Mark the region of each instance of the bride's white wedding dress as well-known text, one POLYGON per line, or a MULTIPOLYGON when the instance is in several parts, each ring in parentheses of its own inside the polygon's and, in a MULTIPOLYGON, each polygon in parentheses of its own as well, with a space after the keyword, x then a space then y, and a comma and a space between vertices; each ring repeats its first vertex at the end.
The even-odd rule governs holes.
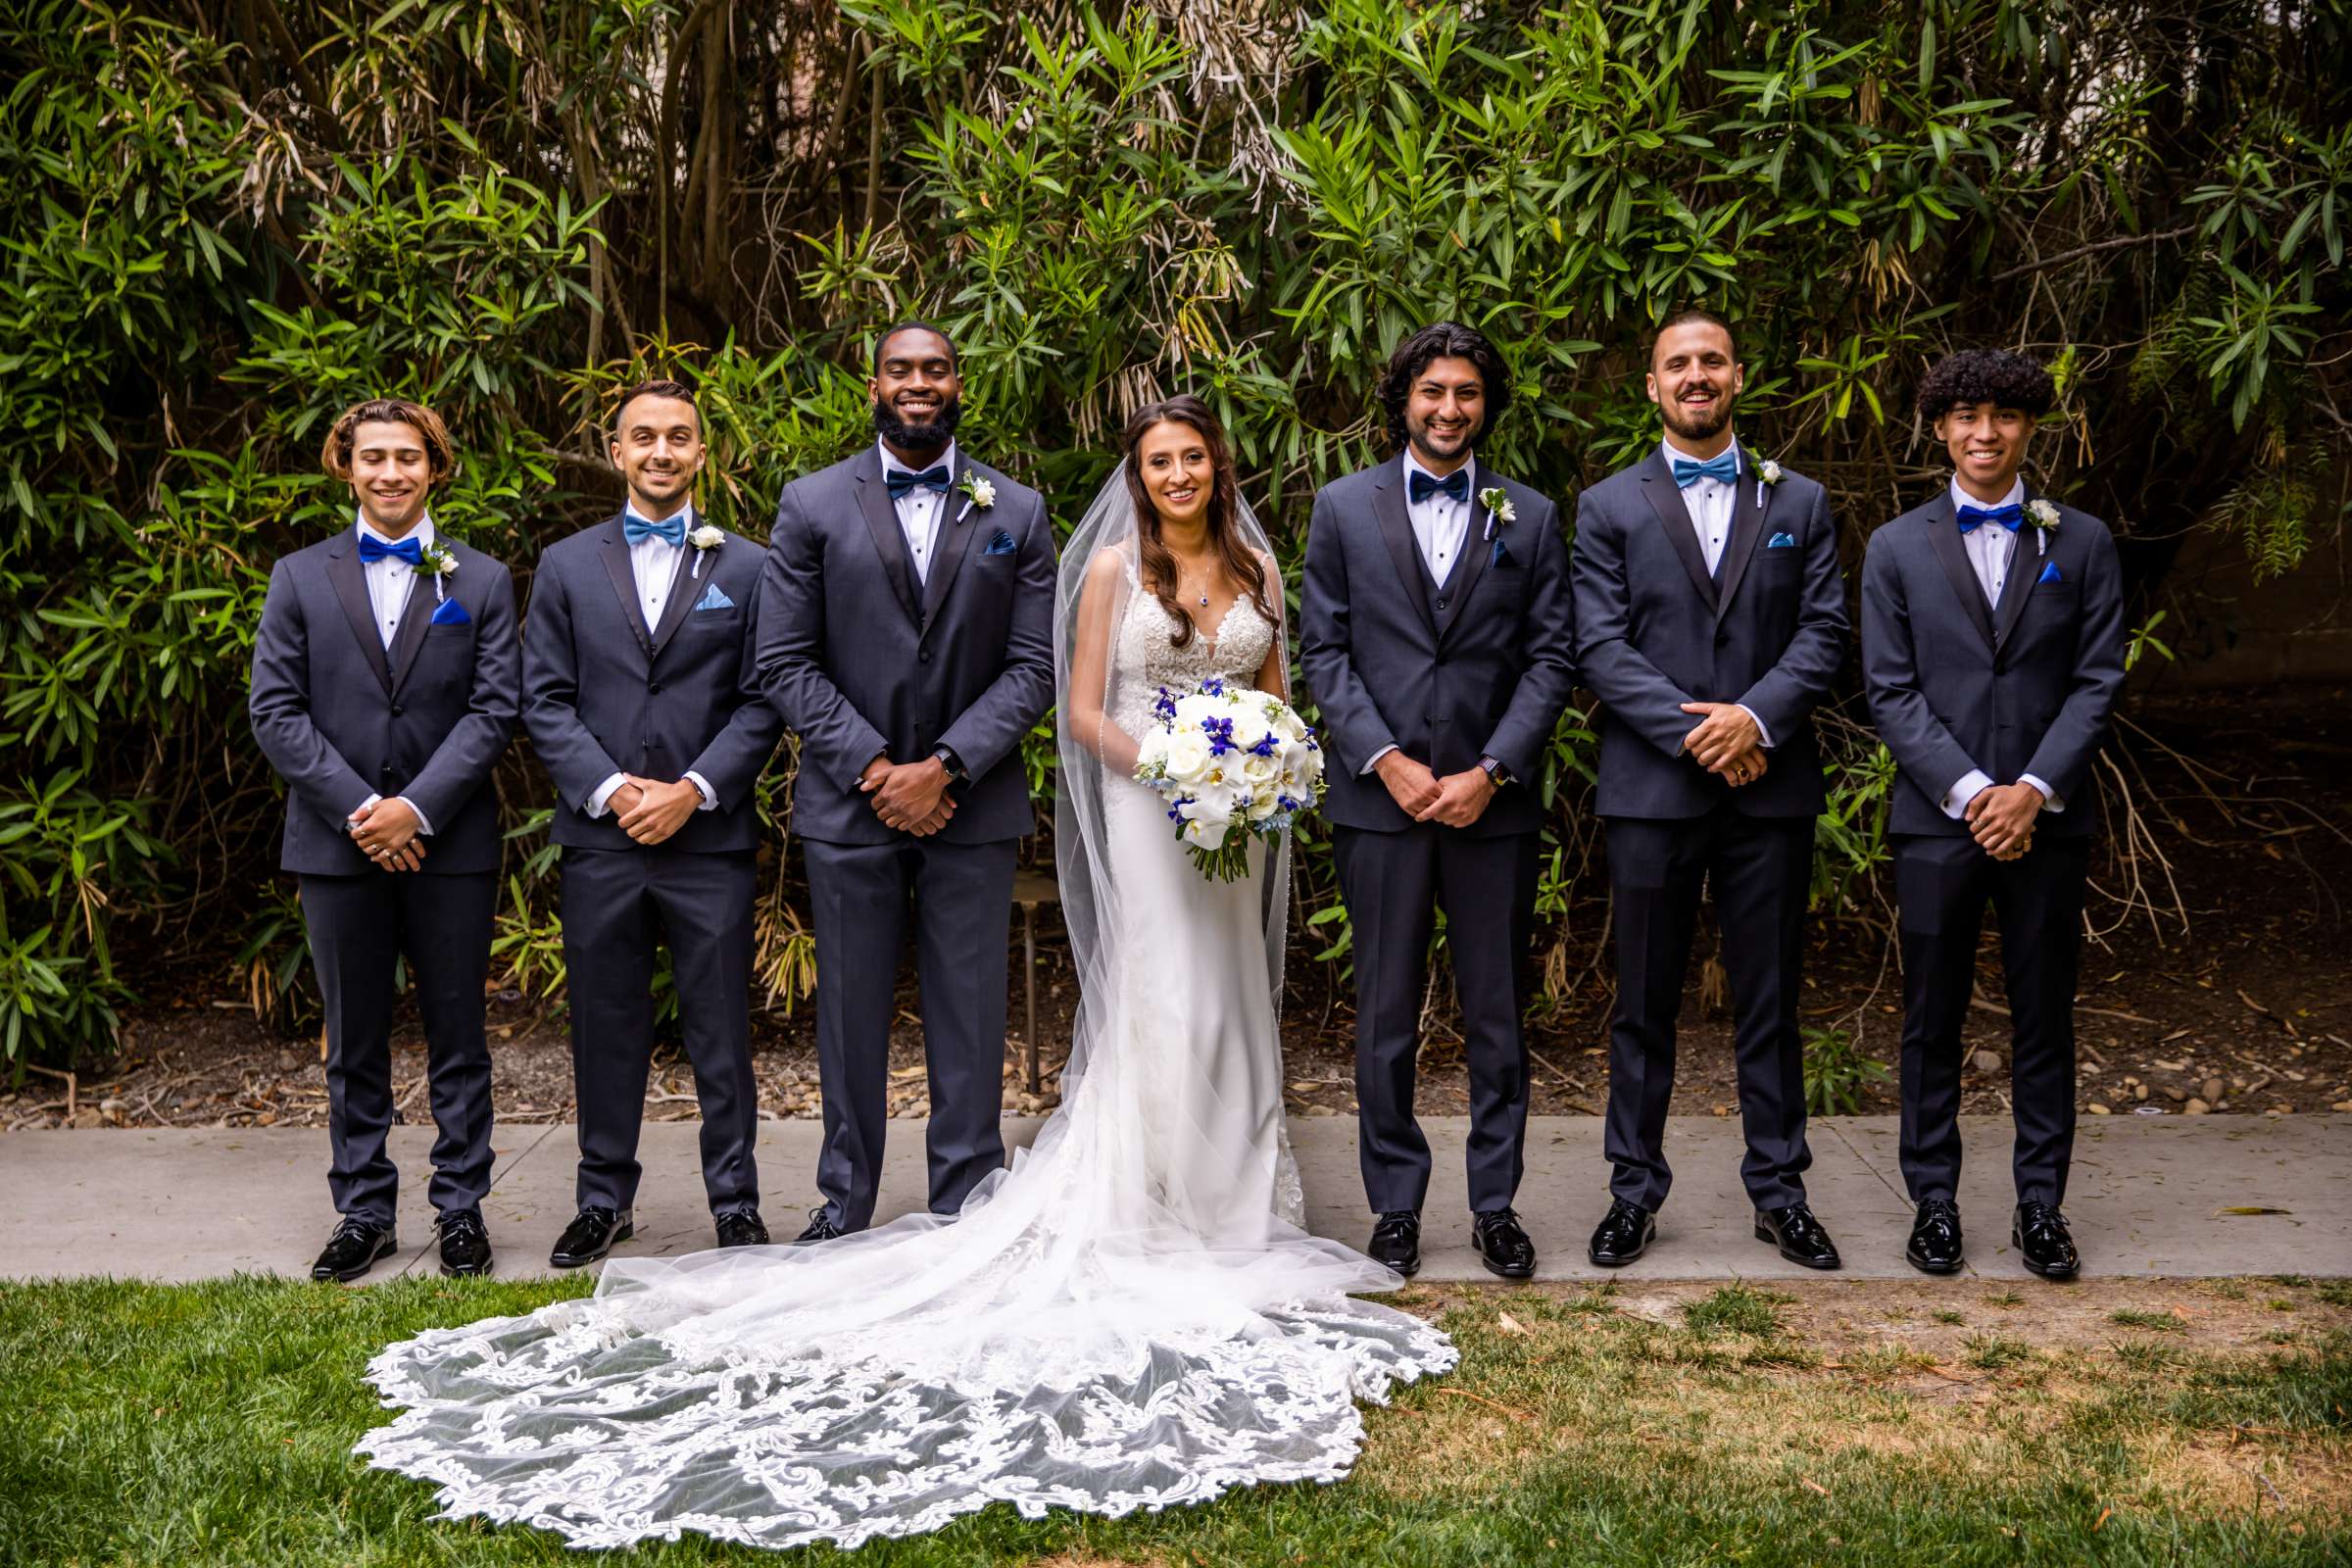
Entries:
MULTIPOLYGON (((524 1522, 597 1548, 694 1532, 768 1547, 917 1534, 999 1500, 1034 1517, 1054 1505, 1112 1515, 1209 1498, 1236 1485, 1343 1477, 1362 1441, 1358 1401, 1455 1363, 1450 1341, 1417 1318, 1348 1295, 1396 1289, 1396 1276, 1341 1245, 1307 1236, 1287 1141, 1264 906, 1282 907, 1262 871, 1235 884, 1207 881, 1186 859, 1157 797, 1096 761, 1079 795, 1087 819, 1060 826, 1064 889, 1090 888, 1071 914, 1073 950, 1082 956, 1081 1070, 1031 1149, 979 1188, 953 1222, 922 1213, 832 1243, 610 1261, 594 1298, 416 1337, 376 1355, 367 1375, 402 1413, 357 1446, 374 1464, 438 1484, 447 1514, 524 1522)), ((1111 633, 1105 712, 1131 737, 1144 734, 1154 690, 1215 675, 1250 684, 1279 633, 1244 596, 1214 637, 1172 648, 1166 612, 1132 580, 1111 633)), ((1064 736, 1064 770, 1089 768, 1064 736)))

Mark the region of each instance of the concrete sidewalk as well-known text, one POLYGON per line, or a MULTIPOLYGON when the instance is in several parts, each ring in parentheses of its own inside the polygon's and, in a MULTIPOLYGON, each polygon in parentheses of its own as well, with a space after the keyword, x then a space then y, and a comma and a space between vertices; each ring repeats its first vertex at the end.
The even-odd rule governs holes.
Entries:
MULTIPOLYGON (((151 1130, 27 1131, 0 1137, 0 1278, 114 1275, 186 1281, 245 1271, 303 1274, 331 1228, 323 1130, 151 1130)), ((2067 1207, 2090 1276, 2352 1275, 2352 1115, 2082 1119, 2067 1207), (2284 1211, 2228 1215, 2230 1207, 2284 1211)), ((1633 1280, 1805 1277, 1756 1240, 1738 1177, 1740 1144, 1737 1120, 1676 1117, 1666 1145, 1679 1176, 1650 1255, 1617 1274, 1633 1280)), ((1810 1200, 1840 1245, 1848 1277, 1912 1277, 1900 1254, 1911 1217, 1897 1167, 1894 1117, 1816 1119, 1810 1200)), ((1551 1280, 1603 1277, 1584 1259, 1584 1242, 1607 1202, 1599 1119, 1576 1117, 1533 1120, 1519 1206, 1551 1280)), ((572 1213, 574 1136, 571 1126, 513 1125, 498 1133, 498 1174, 484 1210, 505 1278, 546 1273, 546 1252, 572 1213)), ((713 1245, 700 1190, 695 1122, 648 1124, 641 1152, 647 1171, 629 1254, 682 1253, 713 1245)), ((2006 1244, 2010 1199, 2007 1120, 1969 1117, 1962 1206, 1970 1231, 1970 1270, 1983 1277, 2026 1278, 2006 1244)), ((1361 1247, 1368 1234, 1350 1119, 1314 1118, 1292 1123, 1313 1231, 1361 1247)), ((1427 1118, 1438 1165, 1426 1212, 1424 1280, 1487 1280, 1469 1246, 1462 1167, 1463 1118, 1427 1118)), ((808 1202, 819 1126, 797 1119, 763 1123, 759 1150, 768 1224, 780 1242, 798 1234, 808 1202)), ((425 1190, 430 1128, 395 1128, 392 1148, 403 1174, 402 1267, 380 1266, 372 1280, 436 1267, 425 1190)), ((894 1120, 880 1219, 904 1212, 922 1193, 921 1124, 894 1120)), ((1025 1144, 1038 1123, 1009 1121, 1007 1138, 1025 1144)))

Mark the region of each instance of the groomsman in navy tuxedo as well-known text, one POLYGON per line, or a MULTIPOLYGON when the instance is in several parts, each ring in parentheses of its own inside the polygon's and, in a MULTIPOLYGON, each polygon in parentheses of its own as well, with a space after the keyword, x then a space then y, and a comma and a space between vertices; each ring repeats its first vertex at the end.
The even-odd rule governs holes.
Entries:
POLYGON ((1581 675, 1604 705, 1597 794, 1611 874, 1618 980, 1604 1146, 1613 1165, 1612 1203, 1588 1246, 1595 1265, 1622 1266, 1645 1251, 1673 1178, 1662 1147, 1674 1078, 1677 1022, 1703 889, 1713 894, 1733 1001, 1735 1054, 1746 1153, 1740 1169, 1760 1239, 1805 1267, 1838 1268, 1838 1249, 1805 1200, 1806 1104, 1797 1013, 1814 824, 1826 795, 1810 718, 1839 667, 1849 630, 1832 514, 1822 485, 1744 450, 1732 423, 1744 376, 1728 324, 1703 311, 1670 317, 1654 336, 1645 387, 1664 423, 1662 442, 1643 459, 1587 490, 1578 501, 1573 568, 1581 675))
POLYGON ((394 1115, 389 1039, 397 966, 405 957, 426 1035, 429 1106, 436 1126, 431 1186, 444 1275, 487 1274, 493 1257, 479 1207, 493 1173, 491 1079, 483 1002, 501 850, 492 768, 510 741, 518 703, 518 657, 513 585, 506 565, 436 530, 426 507, 431 488, 455 469, 450 436, 432 411, 401 399, 375 399, 346 410, 325 438, 321 465, 356 496, 355 525, 275 564, 256 637, 248 712, 259 745, 289 788, 280 867, 296 874, 326 1020, 332 1199, 343 1219, 313 1267, 314 1279, 355 1280, 394 1250, 398 1177, 386 1146, 394 1115))
POLYGON ((2125 672, 2124 599, 2115 545, 2103 521, 2039 494, 2020 476, 2032 433, 2056 401, 2051 375, 2031 358, 1980 349, 1946 357, 1922 381, 1918 404, 1953 462, 1953 478, 1931 499, 1871 535, 1863 575, 1863 660, 1873 719, 1900 769, 1890 808, 1905 990, 1900 1163, 1917 1214, 1906 1257, 1925 1273, 1953 1273, 1964 1261, 1959 1209, 1961 1036, 1976 974, 1981 924, 1988 905, 1998 924, 2012 1028, 2013 1240, 2027 1268, 2047 1278, 2072 1278, 2081 1260, 2062 1212, 2076 1119, 2074 1011, 2085 878, 2098 810, 2090 774, 2125 672))
POLYGON ((915 941, 931 1110, 926 1134, 930 1211, 953 1216, 975 1186, 1004 1165, 1001 1115, 1010 906, 1018 841, 1034 824, 1018 745, 1053 704, 1054 540, 1041 496, 972 458, 955 442, 963 385, 954 345, 934 325, 906 321, 878 338, 869 389, 878 444, 784 488, 764 566, 758 636, 759 674, 770 702, 802 741, 791 825, 803 840, 818 962, 817 1032, 825 1139, 816 1176, 822 1199, 799 1240, 810 1244, 866 1228, 874 1209, 887 1120, 886 1090, 898 956, 909 924, 915 941))
POLYGON ((1546 748, 1574 682, 1567 561, 1554 502, 1494 470, 1476 448, 1510 404, 1510 379, 1499 354, 1477 330, 1446 321, 1423 328, 1395 350, 1379 392, 1396 457, 1325 487, 1315 499, 1301 591, 1301 664, 1334 764, 1325 808, 1354 943, 1359 1164, 1376 1222, 1367 1251, 1403 1275, 1415 1273, 1432 1151, 1413 1113, 1419 1023, 1436 913, 1443 908, 1464 1030, 1471 1097, 1466 1160, 1473 1246, 1489 1271, 1509 1279, 1533 1274, 1537 1252, 1512 1205, 1522 1172, 1529 1085, 1522 1020, 1529 995, 1546 748))
POLYGON ((553 1267, 581 1267, 630 1237, 641 1167, 636 1155, 654 1030, 654 947, 661 934, 669 940, 684 1047, 696 1076, 704 1183, 721 1248, 765 1244, 755 1169, 758 1101, 748 1040, 758 837, 757 785, 782 728, 758 687, 752 641, 763 553, 759 546, 701 520, 689 499, 706 455, 699 411, 688 388, 673 380, 647 380, 622 393, 610 451, 629 490, 622 512, 548 548, 535 575, 524 641, 525 728, 560 791, 553 837, 562 848, 562 906, 578 1115, 577 1212, 550 1253, 553 1267))

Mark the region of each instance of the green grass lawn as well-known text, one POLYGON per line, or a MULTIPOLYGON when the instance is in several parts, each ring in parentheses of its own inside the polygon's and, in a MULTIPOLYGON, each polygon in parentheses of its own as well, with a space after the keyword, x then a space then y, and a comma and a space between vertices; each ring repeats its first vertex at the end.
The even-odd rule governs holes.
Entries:
MULTIPOLYGON (((924 1539, 868 1545, 858 1563, 1474 1564, 2343 1563, 2352 1547, 2352 1301, 2341 1283, 2284 1280, 2243 1288, 2089 1282, 2059 1293, 1826 1283, 1793 1296, 1749 1289, 1407 1291, 1399 1303, 1441 1315, 1466 1352, 1461 1370, 1371 1413, 1366 1457, 1346 1484, 1250 1489, 1201 1507, 1113 1522, 1061 1515, 1030 1523, 1000 1506, 924 1539)), ((552 1536, 435 1520, 429 1488, 363 1467, 347 1449, 381 1414, 358 1374, 372 1348, 424 1327, 523 1310, 587 1284, 406 1281, 361 1290, 247 1279, 179 1288, 104 1281, 0 1286, 0 1564, 416 1564, 577 1563, 552 1536)), ((693 1539, 614 1556, 660 1564, 773 1559, 693 1539)))

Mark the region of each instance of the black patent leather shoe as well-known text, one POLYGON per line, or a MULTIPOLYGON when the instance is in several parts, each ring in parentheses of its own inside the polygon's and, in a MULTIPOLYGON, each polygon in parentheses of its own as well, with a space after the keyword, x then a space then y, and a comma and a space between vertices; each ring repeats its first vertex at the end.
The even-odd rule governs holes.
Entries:
POLYGON ((769 1245, 769 1235, 756 1207, 731 1211, 716 1216, 717 1246, 722 1249, 769 1245))
POLYGON ((811 1245, 842 1237, 848 1233, 831 1219, 829 1209, 820 1206, 810 1210, 809 1223, 792 1245, 811 1245))
POLYGON ((1615 1200, 1589 1243, 1589 1259, 1597 1266, 1617 1267, 1629 1264, 1642 1256, 1654 1239, 1655 1231, 1654 1215, 1629 1200, 1615 1200))
POLYGON ((2032 1200, 2018 1205, 2013 1222, 2012 1244, 2018 1248, 2022 1261, 2030 1271, 2041 1277, 2056 1280, 2072 1279, 2080 1270, 2080 1257, 2064 1218, 2057 1205, 2032 1200))
POLYGON ((478 1209, 466 1208, 442 1212, 436 1227, 439 1234, 440 1273, 446 1277, 474 1277, 488 1275, 492 1270, 493 1254, 485 1224, 478 1209))
POLYGON ((1501 1278, 1517 1280, 1531 1277, 1536 1267, 1536 1251, 1513 1208, 1504 1208, 1475 1214, 1472 1233, 1473 1246, 1488 1271, 1501 1278))
POLYGON ((1373 1260, 1408 1278, 1416 1274, 1421 1265, 1419 1243, 1420 1218, 1417 1210, 1385 1211, 1378 1216, 1366 1252, 1373 1260))
POLYGON ((316 1281, 335 1280, 348 1283, 367 1274, 376 1262, 398 1249, 394 1226, 348 1217, 342 1220, 315 1262, 310 1276, 316 1281))
POLYGON ((1775 1244, 1782 1258, 1816 1270, 1837 1270, 1842 1261, 1832 1238, 1803 1201, 1756 1212, 1754 1233, 1757 1240, 1775 1244))
POLYGON ((550 1266, 561 1269, 578 1268, 606 1256, 613 1246, 633 1237, 633 1211, 592 1205, 581 1208, 560 1238, 550 1255, 550 1266))
POLYGON ((1959 1210, 1955 1202, 1936 1198, 1919 1203, 1905 1254, 1906 1260, 1921 1271, 1935 1276, 1958 1272, 1964 1261, 1963 1235, 1959 1210))

